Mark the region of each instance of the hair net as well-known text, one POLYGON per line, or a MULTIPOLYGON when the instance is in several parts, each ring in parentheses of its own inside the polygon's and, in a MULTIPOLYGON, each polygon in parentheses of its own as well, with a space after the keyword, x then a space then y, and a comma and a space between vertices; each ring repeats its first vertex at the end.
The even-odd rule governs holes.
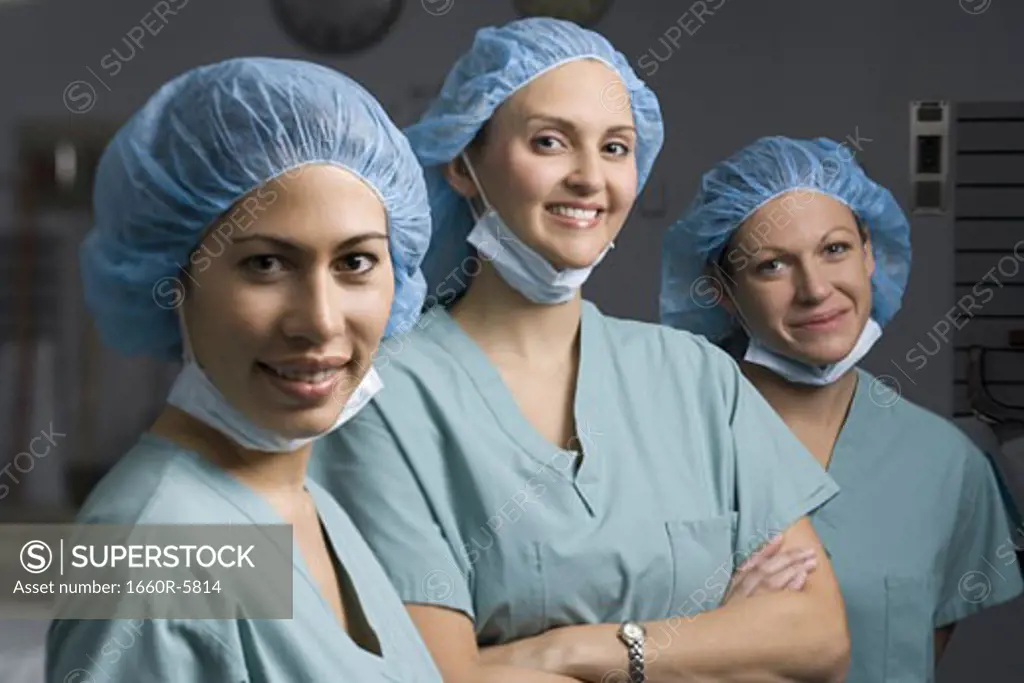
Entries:
MULTIPOLYGON (((467 201, 452 190, 442 174, 441 167, 457 157, 469 144, 502 103, 519 89, 541 74, 569 62, 587 58, 599 59, 619 75, 630 95, 630 104, 637 132, 636 157, 639 193, 648 178, 664 138, 662 117, 656 96, 636 75, 625 58, 603 36, 567 21, 549 18, 529 18, 479 30, 469 51, 459 58, 448 74, 438 97, 433 101, 419 121, 405 129, 413 148, 424 167, 432 211, 434 234, 424 265, 427 281, 432 288, 449 276, 472 251, 465 240, 475 223, 467 201)), ((602 94, 595 92, 595 105, 602 94)))
MULTIPOLYGON (((686 213, 668 229, 663 239, 660 307, 662 323, 720 340, 737 329, 731 316, 707 296, 710 290, 706 266, 718 262, 734 231, 762 205, 791 190, 815 191, 845 203, 868 231, 876 266, 871 281, 873 320, 884 326, 898 311, 908 278, 911 259, 908 220, 890 192, 867 177, 848 148, 830 139, 798 140, 782 137, 767 137, 758 140, 715 166, 703 176, 700 189, 686 213)), ((785 218, 767 225, 785 227, 785 218)))
POLYGON ((267 58, 240 58, 196 68, 168 82, 117 132, 100 159, 94 189, 94 225, 80 249, 84 294, 105 343, 125 353, 180 359, 181 343, 174 302, 161 300, 171 282, 188 278, 182 271, 208 227, 245 194, 274 178, 317 162, 341 167, 360 177, 378 194, 386 210, 396 291, 385 335, 404 329, 416 321, 426 292, 420 266, 430 239, 429 205, 421 169, 407 141, 374 98, 356 82, 332 69, 306 62, 267 58))

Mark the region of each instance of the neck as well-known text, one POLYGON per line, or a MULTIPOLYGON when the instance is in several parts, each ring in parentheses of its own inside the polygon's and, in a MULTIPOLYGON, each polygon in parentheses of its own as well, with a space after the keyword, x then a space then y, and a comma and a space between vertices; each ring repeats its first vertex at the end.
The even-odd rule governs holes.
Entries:
POLYGON ((561 358, 566 353, 571 354, 579 330, 582 306, 582 299, 579 291, 567 302, 553 305, 539 304, 530 301, 504 281, 490 263, 483 260, 480 272, 474 277, 462 298, 451 307, 451 315, 471 338, 487 350, 514 354, 525 360, 561 358))
POLYGON ((837 381, 827 386, 812 386, 789 382, 774 372, 761 366, 743 361, 739 364, 744 374, 792 430, 799 432, 801 428, 834 429, 837 433, 845 420, 857 383, 857 373, 855 368, 850 370, 837 381))
POLYGON ((168 404, 149 431, 195 452, 257 491, 272 499, 283 499, 303 494, 307 467, 311 453, 311 445, 305 446, 294 452, 272 453, 244 449, 217 430, 175 407, 168 404))

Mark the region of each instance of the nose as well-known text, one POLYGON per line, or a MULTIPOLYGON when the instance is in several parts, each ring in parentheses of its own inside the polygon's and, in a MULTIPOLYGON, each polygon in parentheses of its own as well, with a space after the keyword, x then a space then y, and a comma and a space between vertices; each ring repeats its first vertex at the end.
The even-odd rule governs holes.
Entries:
POLYGON ((813 263, 802 263, 797 270, 796 283, 797 296, 802 304, 809 305, 816 305, 825 300, 831 294, 832 286, 823 269, 813 263))
POLYGON ((292 302, 288 302, 289 310, 285 317, 283 326, 285 335, 292 339, 304 339, 312 345, 322 345, 345 333, 345 309, 343 291, 327 268, 323 268, 310 273, 297 290, 292 302))
POLYGON ((566 180, 568 186, 580 195, 589 195, 596 194, 604 184, 604 172, 600 156, 596 151, 586 150, 581 150, 574 157, 574 168, 566 180))

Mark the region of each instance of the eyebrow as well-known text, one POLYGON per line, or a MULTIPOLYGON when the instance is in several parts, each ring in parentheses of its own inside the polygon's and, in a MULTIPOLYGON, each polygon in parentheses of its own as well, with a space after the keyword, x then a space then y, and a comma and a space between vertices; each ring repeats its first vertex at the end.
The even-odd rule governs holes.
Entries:
POLYGON ((826 241, 831 235, 837 231, 850 232, 858 235, 858 230, 854 227, 842 224, 839 224, 832 227, 822 238, 819 243, 820 244, 826 241))
MULTIPOLYGON (((254 234, 234 240, 235 243, 257 242, 265 242, 274 245, 283 250, 297 252, 306 251, 305 247, 298 243, 283 238, 266 235, 254 234)), ((388 240, 387 234, 380 232, 373 231, 357 234, 338 243, 333 250, 338 251, 351 248, 365 241, 379 239, 388 240)))
MULTIPOLYGON (((856 229, 849 226, 840 224, 832 227, 818 242, 818 246, 824 245, 833 234, 838 231, 858 233, 856 229)), ((759 254, 765 252, 770 252, 777 254, 787 255, 793 252, 783 247, 766 244, 759 244, 754 253, 759 254)), ((736 248, 743 250, 742 246, 737 246, 736 248)))
MULTIPOLYGON (((538 114, 527 118, 527 122, 532 122, 536 121, 553 125, 557 127, 578 130, 576 124, 569 120, 558 116, 538 114)), ((622 124, 609 127, 605 133, 628 131, 635 134, 636 130, 633 125, 622 124)))

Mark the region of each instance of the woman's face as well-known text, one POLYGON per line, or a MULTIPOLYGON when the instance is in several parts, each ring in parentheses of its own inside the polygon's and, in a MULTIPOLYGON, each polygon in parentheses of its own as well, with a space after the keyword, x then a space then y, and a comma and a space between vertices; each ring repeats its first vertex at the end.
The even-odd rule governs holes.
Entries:
MULTIPOLYGON (((587 267, 592 264, 619 232, 635 200, 638 182, 635 155, 636 134, 627 91, 617 73, 595 60, 578 60, 554 69, 524 86, 499 107, 486 127, 482 144, 466 151, 489 202, 512 231, 558 269, 587 267)), ((477 196, 478 190, 459 159, 448 167, 448 180, 462 196, 477 196)))
POLYGON ((388 319, 394 292, 385 210, 375 194, 355 176, 334 166, 314 165, 268 183, 234 205, 191 256, 183 312, 196 360, 228 401, 258 425, 291 438, 311 436, 330 428, 365 372, 383 334, 388 319))
POLYGON ((806 191, 796 191, 777 197, 760 208, 739 228, 726 251, 725 277, 735 299, 723 298, 723 304, 735 315, 737 306, 752 334, 770 347, 786 356, 815 365, 825 365, 840 360, 852 350, 869 317, 872 304, 870 279, 874 266, 870 243, 862 235, 851 211, 843 204, 822 194, 806 191))

